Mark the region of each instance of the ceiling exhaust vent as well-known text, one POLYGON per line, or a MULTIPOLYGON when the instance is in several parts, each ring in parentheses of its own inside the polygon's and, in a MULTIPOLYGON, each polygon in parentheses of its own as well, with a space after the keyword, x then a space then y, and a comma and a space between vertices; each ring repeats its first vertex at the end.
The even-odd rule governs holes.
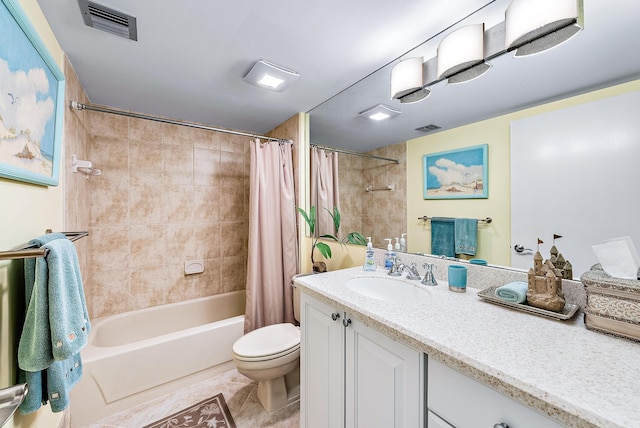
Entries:
POLYGON ((430 132, 441 128, 442 127, 432 124, 424 126, 415 129, 416 131, 425 132, 430 132))
POLYGON ((87 0, 78 0, 81 11, 83 15, 84 23, 88 26, 125 38, 137 41, 137 29, 136 18, 134 17, 87 0))

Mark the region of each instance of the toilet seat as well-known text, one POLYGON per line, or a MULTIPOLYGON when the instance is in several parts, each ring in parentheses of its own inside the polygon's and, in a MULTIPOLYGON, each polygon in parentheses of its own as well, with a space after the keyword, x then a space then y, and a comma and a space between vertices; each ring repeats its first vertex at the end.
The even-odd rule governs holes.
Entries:
POLYGON ((248 362, 253 361, 262 361, 276 359, 290 354, 299 351, 300 345, 300 329, 290 323, 283 323, 266 326, 255 330, 239 338, 234 344, 232 349, 235 358, 239 360, 248 362))

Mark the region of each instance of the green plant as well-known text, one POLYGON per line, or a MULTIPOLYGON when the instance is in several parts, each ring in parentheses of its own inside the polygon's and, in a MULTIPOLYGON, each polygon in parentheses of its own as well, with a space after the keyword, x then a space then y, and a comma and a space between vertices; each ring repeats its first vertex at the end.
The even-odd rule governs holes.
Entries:
POLYGON ((313 238, 313 243, 311 251, 311 261, 313 265, 314 271, 317 271, 314 259, 314 251, 316 247, 324 258, 329 259, 332 257, 331 247, 327 243, 319 241, 322 239, 328 239, 339 243, 344 246, 346 243, 365 246, 367 242, 364 236, 358 232, 349 232, 344 238, 340 239, 339 234, 341 219, 340 212, 336 206, 332 212, 325 208, 332 218, 335 227, 336 235, 326 234, 316 236, 317 213, 315 206, 311 206, 308 213, 303 209, 299 207, 296 208, 300 213, 309 227, 310 233, 313 238))

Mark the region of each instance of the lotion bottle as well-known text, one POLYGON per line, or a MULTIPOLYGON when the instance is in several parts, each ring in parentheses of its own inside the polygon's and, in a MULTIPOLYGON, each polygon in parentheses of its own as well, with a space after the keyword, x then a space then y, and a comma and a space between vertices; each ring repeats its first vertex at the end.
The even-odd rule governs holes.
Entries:
POLYGON ((400 242, 400 251, 403 252, 407 252, 406 241, 405 237, 406 233, 402 233, 401 235, 400 242))
POLYGON ((401 251, 401 245, 399 241, 399 238, 396 237, 395 240, 396 240, 394 248, 397 255, 397 252, 401 251))
POLYGON ((391 239, 389 238, 384 238, 386 239, 384 240, 388 242, 387 249, 387 250, 385 254, 385 268, 386 270, 390 270, 393 264, 393 260, 394 256, 393 247, 391 243, 391 239))
POLYGON ((371 237, 367 237, 368 240, 366 254, 365 258, 365 262, 362 268, 366 271, 374 271, 377 269, 377 265, 375 263, 374 256, 373 245, 371 241, 371 237))

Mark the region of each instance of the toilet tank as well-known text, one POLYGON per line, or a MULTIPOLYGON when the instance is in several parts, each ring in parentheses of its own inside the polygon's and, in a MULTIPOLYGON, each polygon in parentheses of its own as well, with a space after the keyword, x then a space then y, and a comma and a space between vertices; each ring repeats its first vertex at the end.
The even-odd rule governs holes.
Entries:
POLYGON ((308 273, 304 274, 299 274, 295 275, 292 279, 291 285, 293 288, 293 301, 294 313, 294 317, 299 323, 300 319, 300 293, 301 293, 300 289, 296 286, 294 282, 296 278, 314 274, 312 273, 308 273))

